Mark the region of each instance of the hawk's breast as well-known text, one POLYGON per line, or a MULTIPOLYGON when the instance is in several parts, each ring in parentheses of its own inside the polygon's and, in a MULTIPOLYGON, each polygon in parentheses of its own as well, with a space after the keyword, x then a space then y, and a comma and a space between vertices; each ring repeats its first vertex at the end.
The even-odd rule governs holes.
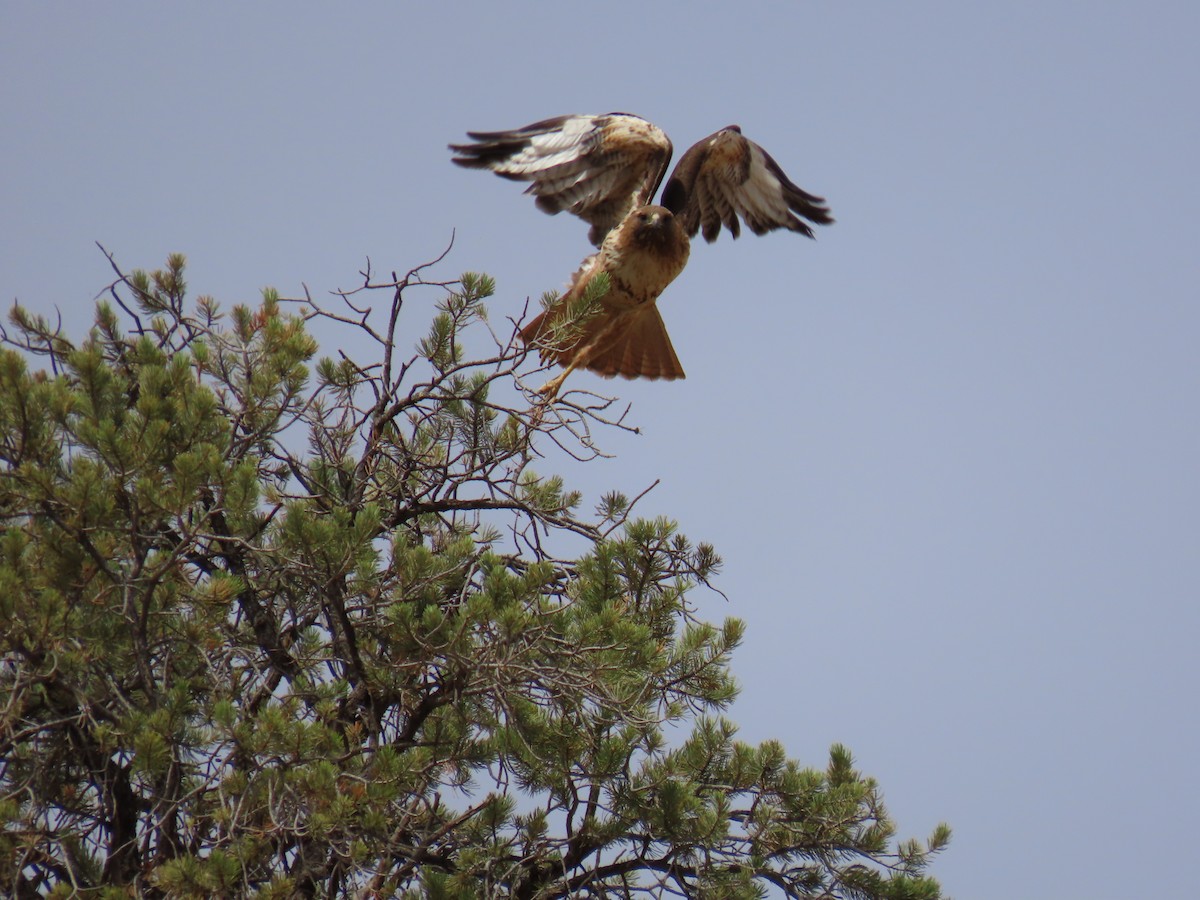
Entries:
POLYGON ((608 236, 601 251, 605 269, 613 283, 607 303, 621 307, 652 303, 680 273, 686 264, 690 250, 690 243, 679 221, 666 208, 650 206, 633 211, 621 225, 608 236))

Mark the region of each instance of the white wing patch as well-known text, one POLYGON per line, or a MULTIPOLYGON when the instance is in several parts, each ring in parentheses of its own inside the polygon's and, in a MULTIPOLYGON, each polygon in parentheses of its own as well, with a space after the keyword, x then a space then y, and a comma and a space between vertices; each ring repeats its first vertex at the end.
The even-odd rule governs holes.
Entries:
POLYGON ((617 113, 604 115, 574 115, 551 119, 508 132, 469 132, 474 144, 452 145, 457 154, 453 161, 468 167, 489 169, 503 177, 530 182, 526 192, 534 196, 540 209, 553 214, 566 210, 592 224, 590 238, 598 247, 606 233, 617 226, 632 209, 650 202, 672 154, 670 142, 660 129, 639 117, 617 113))
POLYGON ((559 131, 536 134, 530 137, 527 145, 520 151, 493 168, 498 174, 531 175, 543 172, 548 173, 559 167, 572 167, 582 171, 581 157, 593 148, 597 141, 596 116, 575 116, 567 120, 559 131))
POLYGON ((753 146, 749 176, 741 188, 741 196, 737 206, 739 213, 754 233, 761 234, 769 230, 772 224, 785 222, 792 217, 782 197, 782 185, 766 166, 762 152, 757 146, 753 146))

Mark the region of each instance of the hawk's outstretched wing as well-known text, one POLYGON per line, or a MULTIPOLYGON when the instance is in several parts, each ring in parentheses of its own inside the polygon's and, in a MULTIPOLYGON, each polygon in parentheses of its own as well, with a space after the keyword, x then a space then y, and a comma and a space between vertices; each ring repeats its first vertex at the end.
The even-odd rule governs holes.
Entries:
POLYGON ((455 162, 466 167, 486 168, 509 179, 531 182, 525 192, 533 194, 539 208, 551 214, 566 210, 591 224, 590 239, 595 246, 634 209, 651 203, 671 159, 672 145, 663 131, 644 119, 630 114, 614 113, 603 115, 571 115, 552 118, 510 131, 492 132, 467 132, 474 144, 451 145, 455 162))
POLYGON ((757 235, 783 228, 813 237, 812 229, 799 216, 817 224, 831 224, 833 220, 823 198, 807 193, 792 182, 775 161, 763 148, 743 136, 739 127, 734 124, 705 138, 691 147, 677 164, 664 190, 662 204, 680 217, 687 234, 692 237, 701 229, 707 242, 715 241, 723 224, 735 238, 740 234, 739 217, 757 235))

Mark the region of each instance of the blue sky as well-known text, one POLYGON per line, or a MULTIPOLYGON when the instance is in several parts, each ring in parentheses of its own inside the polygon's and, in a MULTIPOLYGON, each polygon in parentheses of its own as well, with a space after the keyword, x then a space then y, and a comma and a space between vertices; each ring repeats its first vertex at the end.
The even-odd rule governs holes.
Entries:
MULTIPOLYGON (((481 269, 497 277, 494 315, 516 315, 527 299, 561 287, 588 248, 583 224, 540 214, 513 183, 450 166, 445 146, 469 129, 503 129, 560 113, 624 110, 650 117, 673 137, 677 149, 736 121, 804 188, 827 197, 838 222, 812 243, 787 233, 697 246, 660 305, 689 378, 681 383, 591 382, 628 400, 643 435, 609 439, 615 459, 571 473, 592 499, 614 486, 632 494, 661 478, 641 510, 669 515, 725 556, 724 593, 701 600, 709 617, 741 616, 750 632, 733 665, 744 687, 733 714, 747 740, 780 737, 801 760, 821 765, 831 742, 844 741, 881 784, 906 837, 950 821, 956 839, 935 867, 949 893, 962 898, 1191 897, 1200 750, 1198 632, 1200 255, 1196 251, 1200 5, 1182 2, 644 4, 614 0, 597 7, 572 4, 5 4, 0 14, 0 114, 5 137, 0 182, 0 300, 61 312, 76 334, 90 322, 92 299, 111 277, 99 240, 127 267, 158 267, 170 251, 186 252, 193 291, 251 303, 266 284, 289 296, 353 286, 367 256, 382 270, 407 269, 457 242, 442 274, 481 269)), ((413 342, 425 328, 428 311, 408 307, 413 342)))

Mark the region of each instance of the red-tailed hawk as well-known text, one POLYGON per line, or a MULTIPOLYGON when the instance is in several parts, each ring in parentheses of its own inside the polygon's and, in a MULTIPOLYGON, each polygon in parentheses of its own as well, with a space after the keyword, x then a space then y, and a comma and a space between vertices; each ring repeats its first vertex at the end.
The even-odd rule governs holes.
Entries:
POLYGON ((520 332, 525 343, 537 346, 543 360, 557 362, 565 370, 539 390, 551 399, 572 370, 583 367, 606 377, 680 378, 685 377, 655 302, 685 266, 690 252, 690 237, 701 231, 706 241, 715 241, 724 225, 736 239, 742 220, 755 235, 783 228, 813 237, 809 222, 826 225, 833 221, 823 199, 798 188, 766 151, 742 135, 739 126, 729 126, 699 141, 683 155, 667 182, 659 206, 652 203, 671 158, 673 147, 663 130, 633 114, 613 113, 604 115, 570 115, 545 120, 511 131, 467 133, 474 143, 449 146, 458 165, 487 169, 508 179, 525 181, 539 208, 549 213, 570 212, 591 224, 590 239, 600 250, 584 260, 562 297, 520 332), (568 342, 556 339, 564 330, 555 327, 600 271, 608 274, 610 285, 596 313, 572 330, 568 342))

